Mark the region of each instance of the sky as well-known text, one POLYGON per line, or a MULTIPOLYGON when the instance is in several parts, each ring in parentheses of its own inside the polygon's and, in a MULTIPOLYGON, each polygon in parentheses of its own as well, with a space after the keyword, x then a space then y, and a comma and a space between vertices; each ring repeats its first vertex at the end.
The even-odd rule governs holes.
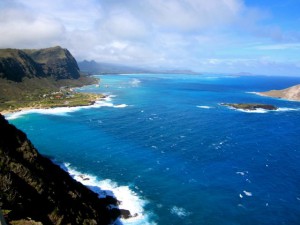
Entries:
POLYGON ((267 75, 300 76, 300 0, 294 0, 129 0, 0 0, 0 48, 46 48, 58 45, 69 50, 78 61, 87 60, 148 68, 165 69, 189 69, 197 72, 224 73, 249 73, 267 75))

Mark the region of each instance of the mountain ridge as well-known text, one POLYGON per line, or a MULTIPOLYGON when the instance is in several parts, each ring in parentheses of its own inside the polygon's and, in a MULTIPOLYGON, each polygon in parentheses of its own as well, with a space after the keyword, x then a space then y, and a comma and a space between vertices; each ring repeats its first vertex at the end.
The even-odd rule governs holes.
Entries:
POLYGON ((134 67, 124 65, 109 63, 97 62, 93 60, 90 61, 85 60, 78 62, 78 63, 80 70, 86 73, 91 74, 115 74, 138 73, 151 73, 151 71, 150 70, 134 67))
POLYGON ((0 49, 0 78, 2 78, 17 82, 21 82, 24 78, 43 77, 51 77, 56 80, 65 79, 78 79, 80 76, 80 72, 79 68, 75 59, 68 50, 60 47, 59 45, 55 47, 40 49, 0 49))
MULTIPOLYGON (((39 49, 0 49, 0 112, 6 110, 11 111, 15 111, 21 108, 35 107, 37 104, 40 109, 43 105, 43 102, 47 101, 46 107, 65 104, 75 99, 70 98, 65 100, 61 99, 58 105, 55 103, 58 102, 50 98, 46 99, 42 96, 52 96, 52 93, 60 92, 63 86, 66 91, 73 87, 82 87, 80 86, 95 84, 99 82, 95 77, 87 76, 81 73, 76 60, 68 50, 59 46, 54 47, 39 49)), ((78 105, 83 105, 87 103, 85 96, 81 95, 80 97, 85 99, 78 105)))

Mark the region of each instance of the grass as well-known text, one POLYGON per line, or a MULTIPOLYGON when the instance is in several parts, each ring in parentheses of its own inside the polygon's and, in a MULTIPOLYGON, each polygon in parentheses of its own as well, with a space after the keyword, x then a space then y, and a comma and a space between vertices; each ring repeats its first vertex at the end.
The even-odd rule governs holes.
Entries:
MULTIPOLYGON (((106 97, 104 95, 100 94, 77 93, 73 93, 72 96, 62 97, 58 98, 55 96, 62 96, 60 95, 53 96, 51 95, 46 97, 36 96, 30 95, 32 96, 25 96, 29 99, 19 100, 13 100, 0 103, 0 112, 4 112, 7 111, 12 112, 17 111, 24 108, 45 108, 64 107, 68 107, 81 106, 90 105, 94 103, 96 100, 106 97)), ((44 94, 42 95, 46 95, 48 94, 44 94)))
POLYGON ((64 107, 68 107, 90 105, 94 103, 95 101, 104 97, 104 95, 100 94, 80 93, 72 91, 72 87, 73 87, 91 84, 98 82, 89 77, 82 77, 77 80, 64 80, 56 81, 51 78, 44 78, 40 79, 36 78, 32 79, 26 79, 20 83, 4 80, 6 79, 0 79, 0 112, 4 113, 17 111, 24 108, 45 108, 64 107), (60 87, 65 87, 63 89, 60 87))

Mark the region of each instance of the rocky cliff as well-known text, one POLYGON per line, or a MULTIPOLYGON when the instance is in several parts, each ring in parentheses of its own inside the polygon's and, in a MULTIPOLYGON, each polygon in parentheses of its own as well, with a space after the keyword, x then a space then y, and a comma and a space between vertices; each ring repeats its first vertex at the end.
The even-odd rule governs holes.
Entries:
POLYGON ((265 96, 281 98, 289 100, 298 101, 300 101, 300 85, 296 85, 282 90, 273 90, 265 92, 260 92, 257 94, 265 96))
POLYGON ((56 47, 48 48, 44 49, 32 50, 24 50, 24 52, 28 54, 32 59, 40 65, 41 65, 43 70, 46 75, 47 76, 51 76, 58 80, 61 79, 78 79, 80 76, 79 68, 75 59, 67 49, 64 49, 58 46, 56 47))
POLYGON ((99 199, 97 195, 86 187, 71 178, 69 174, 53 163, 48 159, 39 154, 30 141, 27 139, 26 134, 9 124, 0 113, 0 205, 7 221, 12 224, 108 224, 115 220, 120 214, 120 210, 110 206, 117 204, 117 200, 109 196, 105 198, 99 199))
POLYGON ((31 49, 33 50, 26 49, 22 50, 18 49, 0 49, 0 78, 4 78, 13 81, 17 82, 21 82, 24 78, 43 77, 51 77, 56 80, 65 79, 77 79, 80 77, 80 73, 79 68, 76 61, 69 51, 58 46, 58 47, 47 48, 43 49, 31 49))
POLYGON ((7 109, 16 108, 20 105, 25 107, 34 105, 36 102, 41 100, 40 97, 51 93, 60 91, 60 87, 78 87, 98 83, 98 80, 90 76, 86 76, 81 74, 76 61, 69 51, 60 47, 51 47, 53 48, 37 49, 0 49, 0 112, 7 109))

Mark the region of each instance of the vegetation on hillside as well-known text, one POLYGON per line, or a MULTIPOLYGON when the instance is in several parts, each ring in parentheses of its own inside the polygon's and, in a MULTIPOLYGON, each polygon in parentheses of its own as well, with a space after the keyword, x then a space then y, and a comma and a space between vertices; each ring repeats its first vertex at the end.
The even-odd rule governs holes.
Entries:
POLYGON ((73 90, 71 94, 65 96, 65 92, 61 93, 62 98, 50 97, 54 93, 61 92, 61 87, 70 92, 71 88, 98 83, 98 80, 92 77, 81 75, 76 61, 69 51, 60 47, 54 47, 43 49, 0 49, 0 112, 7 111, 15 111, 21 108, 31 108, 29 107, 44 108, 66 106, 91 105, 96 100, 104 96, 96 95, 75 93, 73 90))

